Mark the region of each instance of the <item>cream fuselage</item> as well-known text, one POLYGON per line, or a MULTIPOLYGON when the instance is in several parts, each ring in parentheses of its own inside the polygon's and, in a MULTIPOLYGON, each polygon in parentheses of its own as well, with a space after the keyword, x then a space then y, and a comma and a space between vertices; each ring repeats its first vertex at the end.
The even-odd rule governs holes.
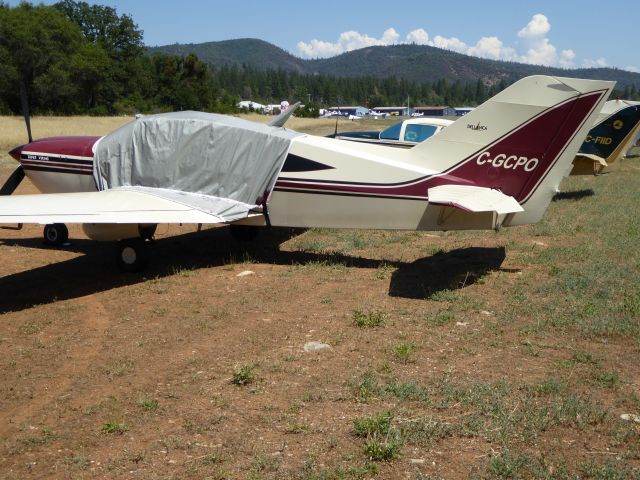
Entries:
MULTIPOLYGON (((468 215, 456 209, 430 204, 427 200, 427 189, 415 186, 410 193, 398 192, 398 186, 410 186, 439 173, 421 166, 413 157, 389 147, 359 145, 355 149, 351 142, 303 135, 294 139, 269 201, 269 216, 272 226, 417 230, 464 229, 494 228, 496 219, 492 213, 468 215)), ((60 137, 39 140, 23 147, 18 156, 27 176, 41 193, 93 192, 97 189, 92 173, 93 151, 100 137, 60 137)), ((266 224, 264 216, 258 215, 237 223, 260 225, 266 224)))

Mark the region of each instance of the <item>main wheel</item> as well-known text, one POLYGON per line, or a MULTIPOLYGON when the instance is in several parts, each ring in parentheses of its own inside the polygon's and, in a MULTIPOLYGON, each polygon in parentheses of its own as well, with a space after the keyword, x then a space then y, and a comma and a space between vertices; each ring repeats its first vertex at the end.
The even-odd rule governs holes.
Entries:
POLYGON ((141 238, 145 240, 152 240, 157 228, 157 224, 148 224, 146 225, 139 225, 138 228, 139 233, 141 238))
POLYGON ((242 225, 230 224, 230 232, 233 238, 238 241, 244 242, 248 242, 252 241, 256 239, 260 233, 263 227, 259 227, 250 225, 242 225))
POLYGON ((144 268, 148 262, 149 255, 148 246, 144 240, 140 239, 129 239, 118 242, 117 249, 117 263, 120 270, 126 272, 139 272, 144 269, 144 268))
POLYGON ((43 235, 45 244, 53 246, 60 246, 68 241, 68 230, 65 224, 59 223, 54 224, 47 224, 44 228, 43 235))

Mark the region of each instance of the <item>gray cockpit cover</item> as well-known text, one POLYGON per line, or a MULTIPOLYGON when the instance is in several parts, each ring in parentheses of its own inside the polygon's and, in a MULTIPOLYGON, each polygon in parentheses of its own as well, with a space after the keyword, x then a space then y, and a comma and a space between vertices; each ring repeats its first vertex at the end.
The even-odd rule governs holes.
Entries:
POLYGON ((95 151, 94 176, 99 190, 118 188, 131 188, 182 203, 216 216, 222 221, 233 221, 247 216, 250 210, 259 204, 265 193, 270 193, 287 155, 292 139, 300 134, 281 128, 267 126, 233 117, 192 111, 188 111, 140 117, 99 140, 95 151))

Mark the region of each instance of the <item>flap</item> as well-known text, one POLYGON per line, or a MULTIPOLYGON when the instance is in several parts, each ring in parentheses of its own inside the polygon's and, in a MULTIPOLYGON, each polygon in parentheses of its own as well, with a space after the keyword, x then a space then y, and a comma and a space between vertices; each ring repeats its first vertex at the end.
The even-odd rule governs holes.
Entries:
POLYGON ((443 185, 428 189, 428 200, 430 204, 445 205, 455 207, 470 212, 488 212, 492 211, 501 214, 515 213, 524 211, 521 205, 512 197, 508 196, 497 190, 484 187, 453 185, 443 185))

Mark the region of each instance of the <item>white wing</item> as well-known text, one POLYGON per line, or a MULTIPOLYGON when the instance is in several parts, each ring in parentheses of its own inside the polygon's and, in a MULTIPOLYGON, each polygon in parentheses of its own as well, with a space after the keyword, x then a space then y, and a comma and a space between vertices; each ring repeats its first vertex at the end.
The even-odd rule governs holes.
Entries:
POLYGON ((525 211, 522 207, 513 197, 505 195, 497 190, 483 187, 454 185, 443 185, 428 189, 428 200, 430 204, 448 205, 454 207, 470 212, 495 212, 498 214, 505 214, 525 211))
POLYGON ((113 189, 99 192, 23 195, 0 197, 0 223, 37 223, 41 224, 62 223, 224 223, 224 215, 219 215, 199 209, 180 201, 179 197, 169 198, 159 196, 151 189, 140 190, 132 189, 113 189))

